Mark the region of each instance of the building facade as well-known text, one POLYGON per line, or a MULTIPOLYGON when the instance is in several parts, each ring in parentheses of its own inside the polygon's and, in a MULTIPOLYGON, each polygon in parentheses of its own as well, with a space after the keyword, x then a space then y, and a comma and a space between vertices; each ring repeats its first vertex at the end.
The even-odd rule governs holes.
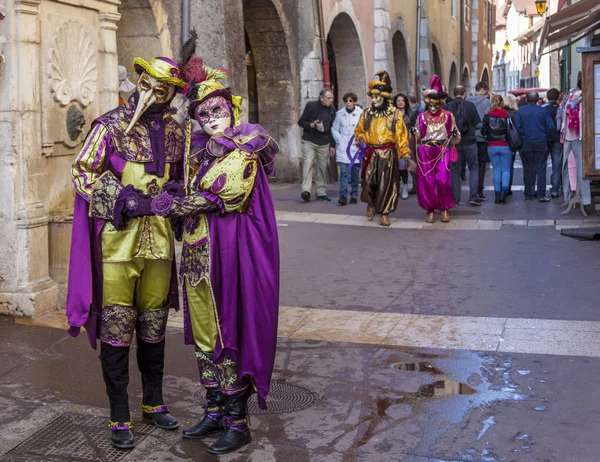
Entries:
POLYGON ((132 62, 135 55, 176 57, 191 27, 199 32, 198 52, 210 66, 230 69, 229 87, 244 97, 244 118, 264 125, 279 142, 282 153, 277 161, 279 181, 297 181, 300 177, 300 130, 296 123, 306 102, 316 99, 328 76, 337 98, 349 90, 358 93, 361 105, 367 105, 366 87, 374 72, 385 67, 392 77, 395 91, 419 91, 426 87, 432 74, 437 72, 450 90, 458 82, 472 88, 479 79, 491 82, 493 1, 485 0, 127 0, 0 0, 0 235, 0 313, 31 316, 64 306, 74 196, 69 169, 94 118, 118 105, 118 64, 126 66, 131 78, 135 78, 132 62))

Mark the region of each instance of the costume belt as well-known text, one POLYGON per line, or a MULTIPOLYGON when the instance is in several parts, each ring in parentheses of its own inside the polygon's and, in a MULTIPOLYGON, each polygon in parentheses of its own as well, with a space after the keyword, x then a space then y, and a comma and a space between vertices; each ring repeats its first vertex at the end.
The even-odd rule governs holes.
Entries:
POLYGON ((448 145, 448 140, 428 140, 424 141, 420 141, 422 142, 420 144, 424 146, 444 146, 448 145))

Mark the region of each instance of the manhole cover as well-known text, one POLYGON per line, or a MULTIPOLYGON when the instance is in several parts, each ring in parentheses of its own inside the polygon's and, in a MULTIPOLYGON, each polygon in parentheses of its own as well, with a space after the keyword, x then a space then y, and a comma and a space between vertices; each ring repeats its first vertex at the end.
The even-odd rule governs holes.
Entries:
MULTIPOLYGON (((264 410, 259 408, 256 394, 252 395, 248 403, 248 410, 251 415, 280 414, 298 411, 306 409, 314 405, 319 398, 317 394, 297 385, 289 383, 284 380, 277 380, 271 382, 269 394, 267 401, 268 409, 264 410)), ((204 390, 198 390, 195 395, 195 400, 200 403, 205 403, 204 390)))
MULTIPOLYGON (((111 447, 106 418, 74 413, 67 413, 62 415, 9 452, 0 457, 0 461, 36 462, 41 461, 49 462, 68 461, 104 461, 111 462, 120 460, 130 452, 111 447)), ((134 421, 134 432, 137 443, 154 430, 154 426, 134 421)))

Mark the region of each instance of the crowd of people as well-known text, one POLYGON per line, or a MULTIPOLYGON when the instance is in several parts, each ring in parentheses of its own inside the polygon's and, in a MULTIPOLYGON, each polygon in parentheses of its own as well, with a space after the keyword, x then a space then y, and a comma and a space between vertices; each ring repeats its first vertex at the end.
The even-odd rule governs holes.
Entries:
POLYGON ((507 204, 512 194, 515 163, 518 154, 523 166, 524 200, 546 202, 560 198, 566 204, 576 195, 583 205, 586 214, 592 213, 590 182, 582 178, 582 93, 580 76, 576 87, 564 95, 554 88, 547 91, 545 100, 533 90, 520 99, 510 94, 503 96, 491 93, 486 82, 477 83, 474 94, 469 96, 466 87, 459 85, 453 88, 451 97, 437 75, 432 76, 428 90, 423 91, 423 106, 414 93, 399 93, 393 96, 388 72, 379 71, 369 85, 370 104, 363 110, 355 93, 349 92, 343 95, 344 107, 336 112, 333 106, 334 95, 331 89, 322 89, 319 100, 307 104, 298 123, 303 128, 302 145, 303 179, 301 197, 306 202, 310 201, 314 169, 317 201, 331 201, 327 191, 327 177, 328 155, 335 156, 339 172, 339 205, 356 204, 359 198, 367 205, 366 215, 370 221, 379 213, 381 226, 389 225, 389 214, 395 210, 399 199, 406 200, 415 193, 419 204, 426 212, 426 222, 435 222, 435 210, 439 211, 443 222, 450 221, 449 209, 462 204, 462 182, 468 181, 468 199, 464 202, 476 208, 489 198, 484 194, 488 164, 492 166, 492 180, 495 204, 507 204), (549 157, 552 165, 549 195, 547 189, 547 164, 549 157))

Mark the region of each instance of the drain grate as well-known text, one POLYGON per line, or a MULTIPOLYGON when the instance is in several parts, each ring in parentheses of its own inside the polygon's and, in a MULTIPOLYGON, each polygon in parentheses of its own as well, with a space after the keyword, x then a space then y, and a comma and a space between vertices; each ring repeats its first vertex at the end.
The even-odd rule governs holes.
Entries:
MULTIPOLYGON (((268 409, 264 410, 259 408, 256 393, 251 396, 248 403, 248 410, 251 415, 282 414, 294 412, 306 409, 312 406, 318 401, 319 397, 316 393, 297 385, 292 384, 282 379, 271 382, 267 403, 268 409)), ((198 390, 195 395, 195 400, 200 403, 204 403, 204 390, 198 390)))
MULTIPOLYGON (((120 450, 112 447, 110 441, 106 418, 74 413, 67 413, 62 415, 9 452, 0 457, 1 462, 36 462, 40 461, 51 462, 99 461, 114 462, 118 461, 127 455, 129 451, 120 450)), ((139 422, 134 422, 134 431, 137 443, 154 430, 153 426, 139 422)))

